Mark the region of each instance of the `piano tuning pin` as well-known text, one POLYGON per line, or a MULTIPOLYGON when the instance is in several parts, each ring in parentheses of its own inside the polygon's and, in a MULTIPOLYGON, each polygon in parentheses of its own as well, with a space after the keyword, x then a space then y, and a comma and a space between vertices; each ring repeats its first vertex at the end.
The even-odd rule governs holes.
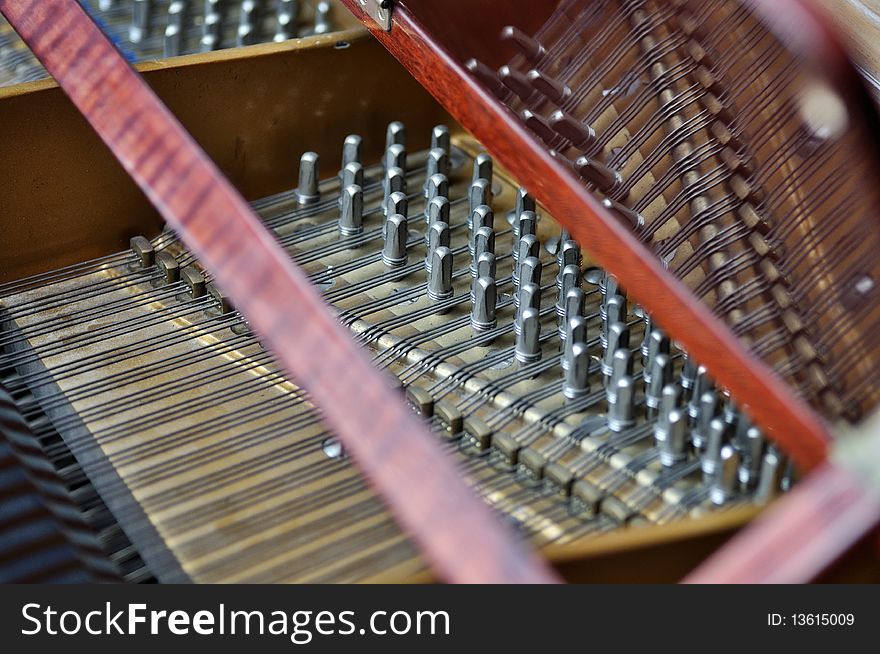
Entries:
POLYGON ((633 372, 632 352, 627 348, 620 348, 614 352, 612 360, 612 375, 606 379, 606 396, 610 404, 616 401, 614 394, 616 390, 617 381, 624 377, 628 377, 632 378, 633 372))
POLYGON ((683 389, 689 392, 694 386, 696 380, 698 365, 690 358, 686 354, 682 369, 680 382, 683 389))
POLYGON ((491 184, 493 177, 493 161, 490 155, 486 153, 480 153, 475 157, 474 162, 472 178, 472 182, 483 178, 491 184))
POLYGON ((502 40, 509 42, 515 46, 517 50, 533 64, 537 62, 547 53, 543 45, 514 26, 506 26, 502 31, 501 36, 502 40))
POLYGON ((476 260, 476 276, 479 277, 484 276, 496 278, 496 262, 495 255, 491 252, 486 251, 480 254, 476 260))
POLYGON ((660 353, 655 356, 651 365, 651 370, 650 381, 646 383, 645 396, 645 402, 649 416, 653 416, 661 406, 663 389, 671 385, 673 376, 673 368, 671 358, 666 354, 660 353))
POLYGON ((645 370, 645 382, 649 384, 653 373, 653 361, 658 354, 669 354, 670 350, 670 339, 658 328, 652 328, 648 326, 641 346, 641 350, 643 358, 643 367, 645 370))
POLYGON ((341 215, 338 225, 340 233, 344 236, 352 236, 363 232, 363 192, 360 186, 352 185, 345 188, 343 192, 343 202, 341 215))
POLYGON ((606 272, 604 273, 600 282, 600 289, 603 297, 602 304, 600 307, 600 313, 604 310, 604 306, 608 299, 616 295, 620 294, 619 284, 616 278, 606 272))
POLYGON ((433 175, 439 174, 448 176, 448 155, 446 150, 438 148, 433 148, 428 154, 426 168, 426 178, 424 186, 424 193, 427 198, 428 182, 433 175))
POLYGON ((343 170, 350 164, 354 163, 361 164, 362 150, 362 136, 353 134, 346 137, 343 144, 342 157, 342 168, 343 170))
POLYGON ((407 152, 405 146, 400 144, 392 144, 385 152, 383 161, 385 170, 396 168, 400 169, 404 174, 407 169, 407 152))
POLYGON ((440 174, 436 174, 429 178, 428 183, 428 189, 426 199, 426 206, 424 214, 427 223, 430 217, 428 209, 432 200, 437 197, 448 197, 449 191, 449 182, 447 176, 440 174))
POLYGON ((547 145, 552 146, 554 141, 557 137, 556 132, 550 127, 545 119, 540 115, 535 113, 527 109, 521 112, 521 117, 525 125, 547 145))
POLYGON ((556 312, 558 316, 565 317, 565 308, 564 301, 571 289, 579 289, 580 285, 580 267, 573 264, 565 266, 561 271, 557 279, 557 285, 559 288, 558 300, 556 306, 556 312))
POLYGON ((353 184, 364 187, 364 170, 362 164, 356 161, 351 161, 344 166, 341 172, 341 187, 344 188, 353 184))
POLYGON ((755 494, 755 502, 762 504, 767 503, 776 497, 782 491, 782 481, 785 471, 784 458, 774 446, 769 446, 763 456, 761 464, 759 481, 755 494))
POLYGON ((389 268, 400 268, 405 266, 408 259, 407 244, 408 228, 407 219, 403 214, 395 213, 388 216, 384 224, 383 235, 384 239, 382 255, 382 262, 389 268))
POLYGON ((205 0, 204 15, 202 27, 202 36, 200 42, 200 50, 203 52, 210 52, 218 49, 223 45, 222 41, 224 6, 225 0, 205 0))
POLYGON ((601 367, 602 374, 606 377, 610 377, 613 370, 613 357, 618 348, 629 348, 629 330, 625 323, 619 322, 615 322, 610 324, 607 330, 607 345, 603 355, 601 367))
POLYGON ((572 94, 571 88, 558 80, 552 78, 539 70, 533 69, 526 75, 533 88, 553 102, 557 103, 563 100, 572 94))
POLYGON ((535 202, 531 195, 524 189, 520 188, 517 192, 516 196, 514 209, 509 213, 508 220, 513 228, 514 235, 519 237, 519 219, 522 213, 526 211, 536 212, 536 207, 535 202))
POLYGON ((296 196, 297 200, 300 205, 307 205, 316 203, 320 200, 319 185, 319 157, 317 153, 313 152, 305 152, 300 159, 299 180, 296 196))
POLYGON ((276 30, 272 41, 280 42, 296 37, 296 30, 299 14, 299 0, 278 0, 276 15, 276 30))
MULTIPOLYGON (((453 253, 447 246, 439 246, 434 249, 432 253, 432 261, 427 290, 428 297, 433 302, 441 302, 452 297, 454 292, 452 284, 453 258, 453 253)), ((436 223, 440 226, 444 223, 436 223)))
POLYGON ((389 124, 386 131, 386 138, 385 149, 386 151, 394 145, 406 146, 407 138, 406 127, 401 121, 394 121, 389 124))
POLYGON ((504 65, 498 71, 498 77, 503 85, 524 101, 529 99, 534 92, 532 86, 526 76, 520 72, 511 68, 510 66, 504 65))
POLYGON ((386 169, 383 179, 384 204, 387 204, 388 200, 395 193, 401 193, 406 194, 406 179, 404 171, 396 166, 386 169))
POLYGON ((563 313, 559 322, 559 334, 562 341, 566 339, 567 335, 565 326, 570 319, 578 316, 583 317, 585 310, 585 295, 581 289, 577 287, 571 287, 564 296, 561 303, 563 307, 563 313))
POLYGON ((600 335, 600 339, 603 349, 607 349, 609 340, 609 326, 615 323, 622 323, 626 321, 625 301, 623 297, 619 295, 615 295, 607 299, 604 312, 600 311, 602 315, 602 327, 600 335))
POLYGON ((711 382, 709 379, 707 369, 703 366, 698 366, 693 386, 691 390, 688 408, 688 413, 691 419, 696 419, 700 411, 700 403, 703 393, 711 389, 711 382))
POLYGON ((476 209, 481 206, 491 206, 492 201, 491 192, 491 187, 490 182, 481 178, 472 182, 468 192, 469 208, 469 214, 468 219, 470 220, 471 216, 476 209))
POLYGON ((625 376, 618 380, 615 386, 613 396, 615 401, 608 404, 607 422, 609 430, 618 433, 623 431, 631 427, 635 424, 634 415, 634 384, 632 378, 628 376, 625 376))
POLYGON ((570 355, 569 366, 565 371, 563 387, 563 394, 568 400, 573 400, 583 396, 589 393, 589 367, 590 359, 586 343, 582 342, 578 342, 573 344, 570 355))
POLYGON ((522 318, 523 314, 526 309, 532 309, 540 311, 541 297, 541 291, 538 285, 531 283, 527 283, 520 287, 515 294, 515 305, 517 308, 514 320, 514 333, 518 334, 522 327, 522 318))
POLYGON ((557 287, 562 288, 562 277, 561 273, 564 268, 569 265, 577 266, 579 270, 581 263, 581 254, 579 245, 574 240, 568 239, 562 239, 556 254, 557 265, 559 266, 559 273, 557 276, 557 287))
POLYGON ((436 222, 429 227, 428 232, 428 241, 427 254, 425 262, 425 267, 429 274, 431 273, 434 261, 434 251, 441 247, 448 248, 450 244, 450 230, 448 224, 441 222, 436 222))
POLYGON ((534 235, 526 235, 516 243, 513 279, 514 285, 518 285, 520 277, 520 263, 529 257, 538 257, 539 253, 539 245, 537 239, 534 235))
POLYGON ((517 236, 521 239, 526 235, 537 235, 537 216, 535 212, 530 210, 526 210, 519 214, 517 236))
POLYGON ((397 191, 390 195, 383 204, 383 212, 385 216, 390 216, 395 214, 399 214, 408 217, 408 196, 403 192, 397 191))
POLYGON ((713 504, 721 506, 725 504, 735 496, 740 460, 740 453, 728 444, 720 449, 719 464, 710 489, 710 498, 713 504))
POLYGON ((694 428, 692 432, 692 444, 696 450, 701 450, 706 446, 710 425, 712 421, 716 417, 719 403, 717 394, 711 390, 707 390, 700 395, 698 402, 698 412, 695 418, 694 428))
POLYGON ((553 113, 550 118, 549 123, 552 129, 558 134, 569 141, 576 148, 581 149, 585 149, 593 143, 596 138, 596 134, 592 127, 576 119, 560 110, 553 113))
POLYGON ((428 222, 429 226, 437 222, 442 222, 450 225, 450 202, 446 197, 438 196, 432 199, 428 205, 428 222))
POLYGON ((474 246, 471 265, 471 272, 472 276, 477 276, 478 264, 480 257, 484 254, 492 254, 494 262, 495 238, 494 230, 487 226, 483 226, 474 233, 474 246))
POLYGON ((185 11, 186 7, 184 2, 180 0, 174 0, 169 4, 167 22, 164 35, 164 57, 171 57, 178 56, 183 53, 185 30, 185 11))
POLYGON ((654 437, 655 441, 659 446, 667 438, 669 430, 669 417, 671 413, 679 408, 680 400, 680 390, 676 384, 668 384, 662 388, 661 399, 657 419, 654 426, 654 437))
MULTIPOLYGON (((449 127, 445 125, 437 125, 432 129, 431 144, 431 150, 440 149, 448 153, 451 151, 451 140, 449 127)), ((444 170, 440 172, 447 174, 444 170)))
POLYGON ((706 442, 706 446, 701 458, 701 469, 703 473, 704 482, 709 483, 714 479, 719 469, 721 462, 721 451, 725 444, 729 428, 728 424, 720 418, 716 417, 710 421, 706 442))
POLYGON ((632 229, 637 229, 643 226, 645 223, 643 216, 637 212, 630 209, 621 203, 605 197, 602 201, 602 206, 632 229))
POLYGON ((539 258, 531 256, 525 259, 520 265, 520 270, 519 283, 521 287, 527 284, 534 284, 540 288, 541 284, 542 268, 542 263, 539 258))
POLYGON ((594 159, 583 156, 577 159, 575 163, 575 168, 579 175, 586 181, 594 186, 600 191, 606 194, 612 194, 623 182, 622 175, 594 159))
POLYGON ((243 0, 240 5, 239 10, 239 21, 236 44, 240 47, 255 44, 259 39, 257 14, 259 9, 257 0, 243 0))
POLYGON ((498 98, 503 100, 507 97, 508 93, 505 87, 499 79, 497 74, 489 67, 476 59, 472 58, 465 63, 466 68, 498 98))
POLYGON ((683 411, 676 409, 668 415, 668 434, 665 440, 660 444, 660 458, 661 464, 665 467, 671 467, 687 459, 687 417, 683 411))
POLYGON ((313 32, 316 35, 325 34, 331 31, 332 27, 330 18, 331 8, 330 3, 325 0, 317 3, 315 10, 315 18, 313 32))
POLYGON ((741 462, 738 474, 741 489, 747 491, 755 488, 758 482, 763 460, 765 446, 766 442, 760 430, 755 427, 750 427, 747 431, 745 442, 746 447, 742 452, 741 462))
POLYGON ((571 355, 571 348, 574 343, 583 342, 588 342, 587 320, 581 316, 574 316, 567 321, 566 326, 566 337, 563 344, 563 350, 561 360, 561 366, 564 370, 568 367, 571 355))
POLYGON ((140 43, 149 36, 149 27, 151 20, 151 6, 152 0, 132 0, 132 20, 129 31, 129 41, 134 44, 140 43))
POLYGON ((515 357, 517 361, 523 364, 529 364, 540 360, 542 355, 540 343, 540 319, 538 310, 531 308, 524 308, 521 313, 520 322, 521 327, 517 334, 515 349, 515 357))
POLYGON ((497 291, 495 282, 493 278, 481 276, 474 280, 472 289, 473 303, 471 315, 471 325, 474 330, 479 332, 492 330, 497 326, 496 311, 497 291))
MULTIPOLYGON (((471 255, 475 256, 475 242, 476 236, 480 229, 487 226, 490 230, 494 230, 494 212, 488 205, 479 205, 472 211, 469 223, 470 231, 469 248, 471 255)), ((492 251, 494 252, 494 242, 492 251)))

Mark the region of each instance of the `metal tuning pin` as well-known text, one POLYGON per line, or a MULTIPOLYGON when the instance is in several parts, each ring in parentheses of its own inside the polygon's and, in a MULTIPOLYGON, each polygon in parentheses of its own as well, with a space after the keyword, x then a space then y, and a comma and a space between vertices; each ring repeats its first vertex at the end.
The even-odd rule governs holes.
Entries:
POLYGON ((440 174, 436 174, 429 178, 428 182, 426 200, 426 206, 424 214, 427 223, 430 218, 429 209, 431 201, 437 197, 441 197, 448 198, 449 190, 449 182, 447 176, 440 174))
POLYGON ((581 253, 579 245, 574 240, 568 239, 561 239, 559 247, 556 254, 557 265, 559 266, 559 272, 557 276, 557 287, 562 288, 562 272, 566 266, 573 265, 580 269, 581 261, 581 253))
POLYGON ((576 317, 583 317, 585 312, 585 295, 581 289, 577 287, 570 287, 562 300, 563 312, 558 328, 560 339, 564 341, 567 337, 565 326, 570 319, 576 317))
POLYGON ((433 266, 435 260, 434 253, 438 248, 449 248, 450 242, 450 230, 448 224, 441 222, 436 222, 428 228, 428 241, 427 254, 425 262, 425 267, 430 276, 433 266))
POLYGON ((408 228, 407 219, 403 214, 395 213, 387 217, 384 224, 383 235, 384 239, 382 255, 382 262, 389 268, 394 269, 404 267, 408 259, 407 244, 408 228))
POLYGON ((665 440, 661 443, 660 450, 660 458, 661 464, 665 467, 671 467, 687 459, 687 417, 685 413, 679 409, 675 409, 668 415, 668 434, 665 440))
POLYGON ((475 254, 475 240, 477 232, 483 227, 487 227, 494 230, 494 213, 490 206, 484 205, 479 205, 471 213, 471 217, 468 222, 470 229, 469 249, 472 256, 475 254))
POLYGON ((470 222, 472 215, 477 208, 483 205, 491 206, 492 199, 491 194, 491 187, 490 182, 481 178, 473 181, 468 191, 469 209, 468 221, 470 222))
POLYGON ((606 390, 606 394, 610 402, 614 401, 613 395, 616 389, 616 384, 618 380, 625 376, 632 377, 633 373, 633 365, 632 352, 627 348, 620 348, 614 352, 612 359, 612 372, 606 390))
POLYGON ((569 86, 551 77, 539 70, 533 69, 526 75, 533 88, 553 102, 558 103, 571 95, 572 91, 569 86))
POLYGON ((385 201, 383 204, 383 212, 385 216, 390 216, 396 214, 400 214, 408 217, 408 197, 404 192, 396 191, 391 194, 385 201))
POLYGON ((308 205, 316 203, 320 200, 319 183, 319 157, 317 153, 313 152, 305 152, 300 159, 299 176, 299 181, 296 193, 297 202, 301 205, 308 205))
POLYGON ((173 0, 168 7, 168 17, 164 35, 164 57, 170 57, 179 56, 183 53, 185 33, 186 3, 181 0, 173 0))
POLYGON ((531 308, 526 308, 522 310, 520 320, 521 328, 517 335, 515 350, 515 357, 517 361, 523 364, 529 364, 540 360, 542 355, 540 344, 540 319, 538 310, 531 308))
POLYGON ((604 305, 604 312, 600 311, 602 315, 602 327, 600 339, 603 349, 607 349, 608 345, 608 334, 610 325, 615 323, 624 322, 626 317, 625 300, 621 295, 615 295, 608 298, 604 305))
POLYGON ((428 224, 429 226, 437 222, 442 222, 450 225, 450 202, 446 197, 438 196, 431 200, 428 206, 428 224))
POLYGON ((498 76, 503 85, 515 94, 521 99, 525 101, 531 97, 534 91, 526 75, 514 69, 507 65, 505 65, 498 69, 498 76))
POLYGON ((495 95, 498 99, 505 99, 508 94, 506 88, 500 81, 496 73, 485 64, 471 57, 465 64, 466 68, 495 95))
POLYGON ((257 43, 259 39, 259 20, 257 14, 259 10, 259 4, 257 0, 243 0, 240 5, 239 12, 239 24, 237 32, 237 47, 245 46, 257 43))
POLYGON ((276 30, 273 39, 276 43, 287 40, 296 36, 296 30, 299 14, 299 0, 278 0, 276 14, 276 30))
POLYGON ((492 330, 497 326, 496 311, 497 291, 494 279, 487 277, 479 277, 473 281, 473 302, 471 316, 471 326, 475 331, 480 332, 492 330))
POLYGON ((521 239, 527 235, 537 236, 537 216, 534 211, 523 211, 518 218, 518 225, 517 236, 521 239))
POLYGON ((688 393, 694 386, 696 379, 698 366, 692 359, 685 354, 685 357, 682 369, 680 381, 682 388, 688 393))
POLYGON ((680 401, 680 390, 678 386, 674 384, 669 384, 663 387, 661 394, 661 399, 657 419, 654 425, 654 437, 656 445, 661 445, 664 440, 668 437, 669 429, 669 417, 672 412, 678 409, 680 401))
POLYGON ((561 136, 571 142, 574 147, 578 149, 585 149, 594 143, 596 138, 596 134, 592 127, 559 110, 553 113, 550 117, 549 124, 554 131, 561 136))
POLYGON ((140 43, 149 36, 149 29, 151 20, 152 0, 132 0, 132 20, 129 31, 129 40, 134 44, 140 43))
POLYGON ((493 177, 493 161, 490 155, 486 153, 480 153, 475 157, 473 166, 472 183, 482 178, 491 184, 493 177))
POLYGON ((761 470, 766 443, 762 433, 757 427, 750 427, 747 431, 745 442, 746 446, 742 453, 742 459, 738 474, 741 489, 745 491, 752 490, 757 486, 761 470))
POLYGON ((520 263, 529 257, 539 257, 539 244, 535 235, 526 235, 517 242, 515 250, 516 254, 513 275, 514 286, 519 285, 520 275, 520 263))
POLYGON ((430 150, 427 157, 425 182, 423 190, 426 198, 428 191, 428 180, 435 175, 439 174, 448 176, 449 168, 448 155, 446 150, 438 148, 430 150))
POLYGON ((587 322, 585 318, 581 316, 576 316, 567 321, 566 326, 566 338, 564 339, 563 352, 561 359, 561 367, 566 370, 569 365, 571 356, 571 349, 574 344, 580 342, 585 343, 588 341, 587 322))
POLYGON ((579 175, 587 182, 591 184, 599 191, 606 194, 610 194, 616 191, 623 183, 622 175, 594 159, 583 156, 576 160, 574 166, 579 175))
POLYGON ((204 15, 202 29, 202 36, 200 42, 200 50, 203 52, 210 52, 219 49, 222 45, 222 38, 225 4, 225 0, 205 0, 204 7, 204 15))
POLYGON ((386 131, 386 136, 385 149, 386 151, 394 145, 400 145, 405 147, 407 142, 407 134, 405 125, 399 121, 394 121, 389 124, 386 131))
POLYGON ((364 170, 362 164, 355 161, 353 161, 346 164, 341 171, 341 180, 342 188, 354 184, 364 187, 364 170))
POLYGON ((441 302, 452 297, 454 292, 452 284, 453 260, 453 253, 447 246, 439 246, 433 250, 432 257, 432 261, 427 290, 427 295, 432 302, 441 302))
POLYGON ((494 230, 487 226, 483 226, 478 229, 474 235, 474 246, 472 259, 470 268, 472 276, 482 276, 477 274, 479 260, 483 254, 492 254, 493 264, 494 266, 495 236, 494 230))
POLYGON ((520 268, 519 282, 520 288, 528 284, 533 284, 541 288, 542 262, 536 257, 530 256, 520 263, 519 270, 520 268))
POLYGON ((725 504, 735 497, 736 491, 740 458, 739 452, 729 445, 725 445, 720 449, 719 464, 710 489, 710 498, 713 504, 721 506, 725 504))
POLYGON ((352 185, 345 188, 343 192, 343 202, 341 214, 338 225, 340 233, 344 236, 352 236, 363 232, 363 192, 360 186, 352 185))
POLYGON ((323 0, 316 5, 315 12, 315 18, 313 32, 316 35, 325 34, 331 31, 332 27, 330 18, 331 8, 330 3, 325 0, 323 0))
POLYGON ((709 426, 705 449, 701 457, 701 469, 703 473, 704 483, 710 483, 715 477, 721 464, 721 451, 725 444, 727 438, 729 427, 727 423, 721 418, 715 418, 710 421, 709 426))
POLYGON ((557 279, 562 281, 558 284, 559 292, 556 307, 556 312, 560 319, 566 319, 565 299, 568 295, 569 291, 576 289, 580 290, 580 267, 572 264, 566 266, 561 272, 557 279))
POLYGON ((589 367, 590 359, 586 343, 582 342, 572 344, 569 366, 565 371, 563 387, 563 394, 568 400, 573 400, 583 396, 589 393, 589 367))
POLYGON ((602 374, 607 378, 611 376, 613 371, 613 357, 618 348, 629 348, 629 337, 630 335, 628 327, 623 322, 616 322, 609 325, 607 332, 607 344, 603 356, 601 367, 602 374))
POLYGON ((760 476, 757 488, 755 492, 755 501, 762 504, 769 502, 777 496, 782 491, 782 482, 785 472, 785 459, 774 446, 769 446, 763 456, 760 471, 760 476))
POLYGON ((660 329, 649 326, 642 343, 641 350, 643 358, 644 378, 646 384, 650 384, 653 371, 653 362, 659 354, 668 355, 670 352, 670 340, 660 329))
POLYGON ((515 302, 517 309, 514 320, 514 332, 518 334, 522 327, 522 315, 526 309, 534 309, 540 312, 541 292, 539 285, 528 283, 521 286, 515 295, 515 302))
POLYGON ((646 383, 645 394, 645 402, 649 417, 654 417, 661 404, 663 388, 671 384, 673 376, 673 370, 672 361, 669 355, 661 353, 654 357, 651 366, 650 382, 646 383))
POLYGON ((440 124, 433 127, 431 138, 431 149, 441 149, 448 153, 451 151, 451 136, 448 126, 440 124))
POLYGON ((476 277, 484 276, 496 278, 496 259, 494 254, 490 252, 483 252, 476 260, 476 277))
POLYGON ((536 211, 535 201, 525 189, 521 188, 517 191, 514 209, 508 215, 508 222, 512 225, 515 236, 519 237, 519 218, 524 211, 536 211))
POLYGON ((701 394, 698 400, 698 412, 695 417, 694 428, 692 432, 692 444, 696 450, 701 450, 705 447, 708 440, 708 436, 711 423, 717 414, 719 402, 717 394, 710 390, 701 394))
POLYGON ((346 137, 343 144, 342 157, 342 168, 343 170, 350 164, 354 163, 361 164, 362 160, 362 136, 353 134, 346 137))
POLYGON ((617 381, 613 392, 614 402, 609 402, 607 417, 607 422, 609 430, 618 433, 623 431, 631 427, 635 424, 634 415, 634 384, 631 377, 625 376, 617 381))
POLYGON ((688 413, 692 420, 696 420, 700 412, 700 403, 702 395, 707 391, 711 390, 711 383, 706 368, 698 365, 697 372, 691 392, 688 407, 688 413))
POLYGON ((393 144, 385 151, 384 160, 384 167, 386 171, 395 168, 399 168, 404 175, 407 168, 407 152, 405 146, 400 144, 393 144))
POLYGON ((393 167, 386 170, 383 180, 383 193, 384 191, 383 207, 386 211, 391 197, 396 193, 401 193, 406 195, 406 178, 404 173, 399 167, 393 167))
POLYGON ((501 39, 510 43, 528 60, 533 64, 537 62, 547 53, 543 45, 514 26, 507 26, 502 30, 501 39))

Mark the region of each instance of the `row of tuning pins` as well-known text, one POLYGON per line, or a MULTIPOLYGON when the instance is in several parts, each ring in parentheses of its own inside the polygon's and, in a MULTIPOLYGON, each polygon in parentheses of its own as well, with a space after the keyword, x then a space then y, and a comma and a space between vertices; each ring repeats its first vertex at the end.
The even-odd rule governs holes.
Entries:
MULTIPOLYGON (((268 0, 171 0, 167 8, 164 35, 164 56, 176 56, 185 53, 187 27, 196 24, 197 5, 202 4, 200 51, 205 52, 213 51, 223 47, 252 45, 269 39, 279 42, 296 37, 301 0, 273 0, 271 9, 274 15, 274 33, 263 33, 263 20, 270 8, 268 0), (238 14, 238 24, 234 43, 224 43, 224 28, 227 16, 238 14)), ((129 29, 129 41, 136 45, 145 41, 151 34, 158 7, 156 0, 132 0, 132 17, 129 29)), ((329 2, 321 1, 315 5, 314 34, 328 33, 332 28, 330 19, 331 7, 329 2)), ((119 4, 119 0, 101 0, 98 7, 102 11, 109 11, 119 4)))
MULTIPOLYGON (((768 445, 762 433, 736 406, 714 387, 706 369, 685 355, 679 379, 675 378, 675 365, 669 337, 645 315, 644 337, 638 350, 642 358, 642 376, 646 417, 653 422, 653 437, 662 466, 671 468, 688 461, 692 455, 698 456, 704 479, 710 490, 710 500, 717 505, 725 504, 743 493, 752 493, 761 501, 768 501, 790 482, 791 466, 775 447, 768 445)), ((633 350, 630 346, 630 331, 627 319, 627 300, 614 277, 606 274, 601 284, 602 300, 600 305, 602 357, 601 370, 605 379, 608 404, 608 428, 615 433, 635 427, 637 390, 633 371, 633 350)))
POLYGON ((551 109, 546 116, 539 113, 536 107, 548 101, 558 107, 574 93, 567 84, 554 78, 544 70, 546 48, 539 42, 512 25, 502 29, 501 39, 515 48, 533 68, 525 74, 506 64, 496 71, 476 59, 469 60, 465 66, 497 97, 505 102, 512 93, 530 108, 521 111, 520 116, 526 126, 554 152, 566 144, 583 154, 575 157, 572 166, 579 176, 609 198, 605 206, 636 228, 642 221, 638 214, 614 200, 624 192, 624 180, 621 174, 604 163, 593 153, 599 146, 599 138, 593 126, 573 116, 561 108, 551 109))

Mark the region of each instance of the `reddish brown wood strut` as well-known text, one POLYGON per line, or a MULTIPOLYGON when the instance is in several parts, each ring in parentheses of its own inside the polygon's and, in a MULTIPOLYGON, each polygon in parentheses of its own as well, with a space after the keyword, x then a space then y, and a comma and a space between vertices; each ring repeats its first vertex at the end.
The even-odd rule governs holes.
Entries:
POLYGON ((74 0, 0 0, 0 9, 171 226, 208 269, 293 378, 310 392, 330 428, 334 430, 442 579, 454 582, 551 582, 555 578, 538 560, 508 534, 486 506, 467 490, 453 465, 417 418, 391 393, 384 377, 370 365, 365 355, 325 307, 319 295, 204 153, 74 0))

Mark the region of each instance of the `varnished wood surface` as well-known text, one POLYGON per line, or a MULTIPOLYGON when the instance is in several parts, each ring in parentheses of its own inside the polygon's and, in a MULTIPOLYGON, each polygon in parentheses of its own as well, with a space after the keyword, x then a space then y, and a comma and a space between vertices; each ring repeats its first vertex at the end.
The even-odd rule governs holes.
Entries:
MULTIPOLYGON (((380 40, 465 128, 472 132, 503 165, 512 172, 569 231, 601 265, 616 275, 635 300, 650 312, 698 360, 704 363, 714 379, 742 402, 755 420, 806 470, 823 461, 829 441, 827 426, 764 364, 746 350, 730 330, 692 295, 631 233, 599 205, 598 200, 584 189, 574 175, 547 152, 546 148, 467 72, 460 58, 451 55, 445 42, 458 43, 459 33, 440 33, 417 12, 423 4, 401 3, 395 6, 394 26, 390 34, 378 29, 353 0, 344 0, 380 40)), ((815 39, 816 52, 826 51, 835 62, 839 59, 836 48, 825 40, 825 31, 807 13, 798 15, 802 31, 815 39)), ((474 20, 460 29, 480 30, 480 23, 474 20)))
POLYGON ((373 367, 322 304, 317 293, 262 226, 247 205, 74 0, 1 1, 0 8, 165 218, 207 267, 283 365, 325 411, 326 419, 443 579, 460 582, 547 582, 554 579, 533 554, 527 554, 495 520, 490 511, 465 490, 453 466, 400 399, 392 398, 387 381, 373 367))

